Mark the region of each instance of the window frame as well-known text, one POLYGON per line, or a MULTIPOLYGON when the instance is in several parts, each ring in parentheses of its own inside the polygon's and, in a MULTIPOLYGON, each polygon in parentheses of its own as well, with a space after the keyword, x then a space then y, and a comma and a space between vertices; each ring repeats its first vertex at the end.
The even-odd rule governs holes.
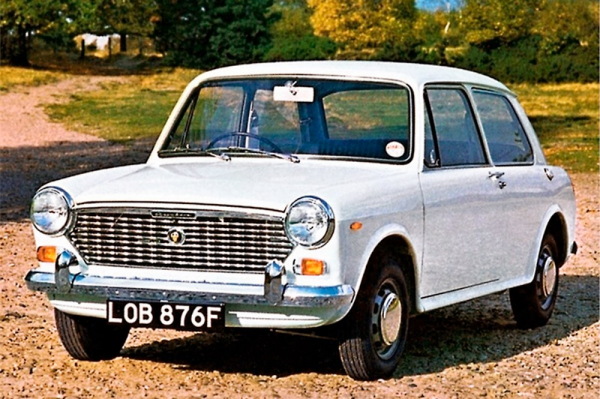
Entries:
POLYGON ((530 166, 535 164, 536 158, 535 149, 519 115, 515 109, 511 100, 506 93, 488 88, 474 86, 469 89, 476 112, 476 116, 485 144, 490 163, 495 166, 501 167, 522 166, 530 166), (475 98, 475 94, 478 93, 492 95, 500 97, 508 107, 509 111, 518 124, 530 150, 531 154, 531 161, 523 162, 497 163, 494 161, 490 147, 490 143, 485 131, 483 121, 479 112, 475 98))
POLYGON ((471 90, 462 84, 444 83, 425 84, 423 92, 424 118, 428 116, 432 132, 433 143, 437 154, 436 162, 432 164, 426 159, 425 148, 425 131, 423 131, 423 146, 424 150, 423 157, 425 170, 481 168, 486 168, 492 165, 487 142, 481 128, 479 116, 474 105, 471 90), (485 162, 479 164, 475 163, 470 163, 450 165, 444 165, 441 156, 439 144, 437 128, 435 122, 431 104, 428 94, 428 90, 453 90, 461 92, 465 101, 465 104, 471 114, 474 125, 476 136, 479 141, 485 162))

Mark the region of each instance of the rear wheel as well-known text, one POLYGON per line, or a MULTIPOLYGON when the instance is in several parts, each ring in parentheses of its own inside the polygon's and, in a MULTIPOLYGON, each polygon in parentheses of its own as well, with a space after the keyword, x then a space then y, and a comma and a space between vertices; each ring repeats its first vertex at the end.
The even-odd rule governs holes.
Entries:
POLYGON ((128 336, 130 328, 127 327, 108 325, 105 319, 77 316, 65 313, 55 308, 55 320, 60 339, 67 352, 74 358, 80 360, 95 361, 112 359, 118 356, 128 336))
POLYGON ((521 328, 533 328, 546 325, 552 314, 555 306, 558 293, 559 271, 559 266, 556 261, 558 252, 558 248, 555 240, 552 235, 546 235, 543 239, 537 260, 535 276, 532 282, 523 286, 514 288, 509 291, 511 305, 517 325, 521 328))
POLYGON ((410 306, 407 288, 404 276, 397 262, 390 258, 385 258, 376 265, 370 265, 365 276, 353 308, 342 324, 340 331, 339 351, 342 364, 349 377, 360 380, 371 380, 390 377, 398 366, 405 344, 408 328, 408 318, 410 306))

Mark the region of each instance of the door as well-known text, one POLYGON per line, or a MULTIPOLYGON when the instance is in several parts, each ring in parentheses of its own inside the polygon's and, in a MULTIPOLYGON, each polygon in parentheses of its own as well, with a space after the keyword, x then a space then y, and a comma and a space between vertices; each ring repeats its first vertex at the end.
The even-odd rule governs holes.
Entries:
POLYGON ((425 162, 427 166, 421 176, 421 185, 424 201, 424 243, 420 290, 422 299, 463 290, 498 281, 500 272, 497 266, 501 261, 505 249, 498 245, 496 233, 506 227, 504 216, 497 210, 501 192, 499 177, 492 165, 488 162, 467 94, 461 87, 429 87, 425 93, 426 111, 425 162))
POLYGON ((496 241, 505 248, 502 266, 502 280, 524 277, 531 269, 531 261, 532 251, 537 253, 536 238, 544 216, 551 203, 547 192, 551 177, 541 165, 534 165, 534 157, 531 145, 509 98, 503 93, 476 89, 471 92, 488 147, 491 160, 495 167, 501 189, 500 202, 497 210, 502 214, 506 228, 503 234, 497 234, 496 241))

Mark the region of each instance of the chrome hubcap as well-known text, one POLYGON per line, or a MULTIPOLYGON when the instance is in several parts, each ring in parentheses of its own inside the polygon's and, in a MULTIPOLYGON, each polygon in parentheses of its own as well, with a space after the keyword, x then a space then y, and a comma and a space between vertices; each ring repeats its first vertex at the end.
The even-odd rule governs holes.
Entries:
POLYGON ((402 321, 402 303, 398 295, 399 289, 396 284, 392 279, 388 279, 381 285, 379 290, 374 299, 371 329, 371 338, 375 351, 380 358, 386 360, 394 356, 394 354, 399 344, 399 339, 402 321))
POLYGON ((555 285, 556 279, 556 265, 552 257, 550 255, 545 261, 543 266, 542 277, 542 291, 544 297, 549 297, 553 293, 555 285))
POLYGON ((400 328, 402 308, 399 299, 395 293, 389 293, 384 299, 380 312, 381 334, 383 342, 388 346, 393 344, 398 337, 400 328))

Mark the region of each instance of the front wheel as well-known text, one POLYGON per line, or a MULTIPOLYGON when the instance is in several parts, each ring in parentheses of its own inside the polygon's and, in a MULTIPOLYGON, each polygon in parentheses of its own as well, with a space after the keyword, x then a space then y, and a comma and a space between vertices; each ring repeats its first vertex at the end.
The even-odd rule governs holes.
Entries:
POLYGON ((397 262, 389 257, 377 263, 369 266, 358 294, 354 307, 342 323, 340 331, 339 348, 340 359, 347 374, 354 379, 363 380, 372 380, 390 377, 398 366, 404 347, 408 330, 408 319, 410 306, 408 293, 404 276, 397 262))
POLYGON ((118 356, 128 336, 130 327, 108 325, 105 319, 77 316, 65 313, 55 308, 55 320, 60 339, 67 352, 74 358, 80 360, 95 361, 112 359, 118 356))
POLYGON ((533 281, 526 285, 514 288, 509 291, 511 307, 518 326, 525 329, 539 327, 547 324, 553 312, 558 294, 559 270, 559 266, 556 261, 558 252, 556 241, 552 235, 546 235, 542 241, 541 247, 538 255, 535 274, 533 281))

